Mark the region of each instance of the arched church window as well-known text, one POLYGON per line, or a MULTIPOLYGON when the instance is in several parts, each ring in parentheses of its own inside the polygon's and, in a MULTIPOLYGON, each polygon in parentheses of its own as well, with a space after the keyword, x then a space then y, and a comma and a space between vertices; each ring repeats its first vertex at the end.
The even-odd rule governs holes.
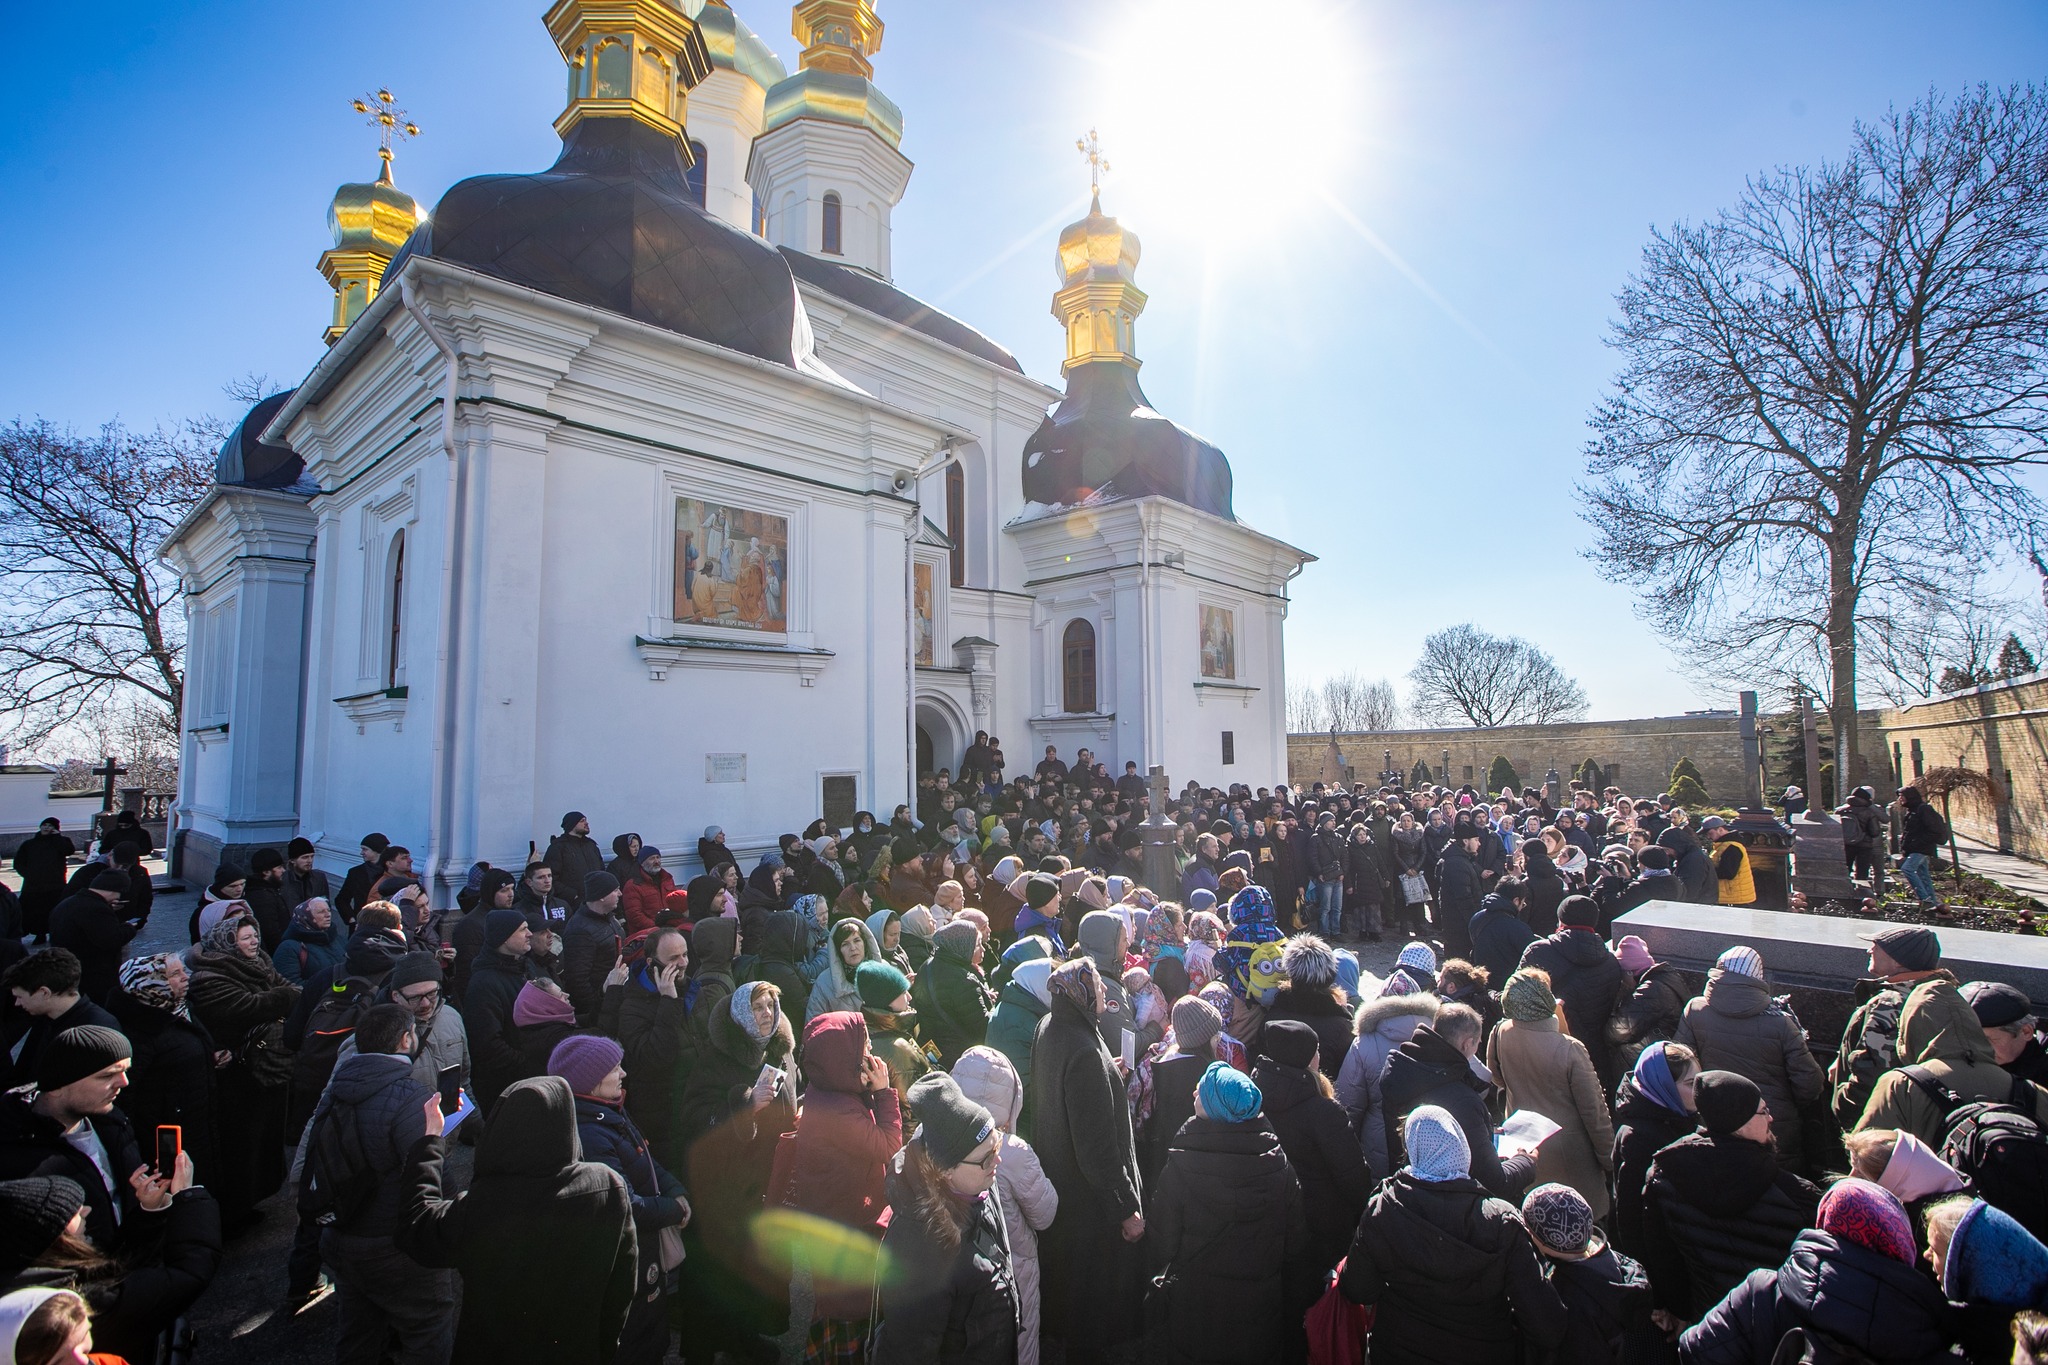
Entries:
POLYGON ((945 500, 946 534, 951 543, 950 558, 950 582, 953 587, 965 586, 966 549, 965 540, 964 474, 959 460, 947 464, 945 471, 945 500))
POLYGON ((842 239, 842 225, 843 211, 841 197, 835 192, 826 192, 823 203, 822 252, 829 254, 843 254, 842 239))
POLYGON ((706 207, 708 175, 707 149, 702 142, 692 139, 687 143, 691 158, 691 163, 686 173, 686 181, 690 198, 700 208, 706 207))
POLYGON ((402 650, 405 531, 401 529, 395 533, 391 554, 390 589, 388 600, 389 626, 387 657, 385 667, 385 687, 398 687, 402 674, 402 650))
POLYGON ((1063 709, 1068 712, 1094 712, 1097 708, 1096 657, 1096 634, 1091 622, 1077 618, 1069 623, 1063 634, 1063 709))

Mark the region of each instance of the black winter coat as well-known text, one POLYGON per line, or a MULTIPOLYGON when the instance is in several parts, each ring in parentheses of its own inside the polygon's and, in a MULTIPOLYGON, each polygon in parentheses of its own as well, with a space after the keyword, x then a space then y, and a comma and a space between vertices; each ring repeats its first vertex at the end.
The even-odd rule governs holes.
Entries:
POLYGON ((661 1264, 661 1231, 681 1225, 686 1207, 680 1180, 656 1162, 645 1139, 622 1110, 579 1096, 575 1102, 579 1138, 585 1160, 610 1167, 625 1179, 633 1215, 638 1255, 633 1303, 622 1331, 620 1358, 636 1365, 662 1361, 668 1346, 668 1316, 665 1310, 665 1279, 661 1264))
POLYGON ((145 1005, 117 989, 108 1006, 118 1028, 130 1041, 132 1056, 127 1088, 117 1097, 117 1104, 128 1116, 135 1132, 145 1135, 154 1150, 154 1132, 159 1124, 182 1127, 182 1147, 192 1159, 195 1179, 200 1185, 219 1178, 221 1155, 216 1126, 214 1043, 205 1028, 192 1019, 145 1005))
POLYGON ((355 1053, 338 1064, 306 1130, 309 1137, 324 1125, 338 1125, 342 1148, 379 1177, 376 1193, 354 1217, 334 1225, 335 1232, 356 1237, 392 1237, 405 1220, 409 1189, 402 1177, 410 1151, 426 1134, 423 1107, 433 1088, 413 1078, 410 1058, 402 1055, 355 1053))
POLYGON ((1546 1356, 1536 1352, 1537 1360, 1552 1365, 1620 1365, 1633 1359, 1623 1353, 1630 1339, 1641 1340, 1651 1332, 1652 1297, 1647 1275, 1637 1262, 1603 1245, 1596 1253, 1578 1261, 1544 1260, 1549 1282, 1566 1308, 1569 1326, 1564 1340, 1546 1356))
POLYGON ((890 1180, 890 1202, 896 1210, 882 1244, 900 1273, 888 1277, 881 1290, 882 1317, 871 1365, 1013 1365, 1017 1358, 1020 1305, 1012 1267, 1009 1238, 999 1201, 990 1192, 975 1199, 968 1225, 954 1248, 944 1245, 922 1211, 902 1193, 901 1154, 890 1180))
POLYGON ((520 990, 530 978, 529 958, 486 949, 477 956, 464 996, 462 1013, 471 1051, 473 1070, 473 1099, 486 1115, 499 1094, 510 1084, 529 1075, 518 1028, 512 1020, 513 1005, 520 990))
POLYGON ((1641 1257, 1655 1288, 1657 1306, 1693 1323, 1756 1268, 1782 1261, 1800 1231, 1812 1224, 1821 1193, 1809 1183, 1780 1169, 1772 1147, 1739 1138, 1698 1134, 1673 1144, 1656 1154, 1647 1183, 1641 1257))
POLYGON ((1287 1310, 1306 1301, 1304 1257, 1309 1242, 1302 1192, 1275 1131, 1259 1116, 1238 1124, 1197 1117, 1188 1121, 1174 1139, 1147 1226, 1154 1262, 1175 1271, 1175 1293, 1166 1310, 1169 1357, 1193 1365, 1259 1365, 1276 1355, 1275 1325, 1287 1321, 1287 1310))
POLYGON ((1482 886, 1479 863, 1464 851, 1462 845, 1454 843, 1446 847, 1437 865, 1439 908, 1445 927, 1456 925, 1460 931, 1455 937, 1462 938, 1481 902, 1482 886))
MULTIPOLYGON (((1296 990, 1291 983, 1283 982, 1275 993, 1273 1001, 1266 1014, 1267 1020, 1290 1019, 1303 1023, 1314 1029, 1319 1041, 1318 1068, 1334 1083, 1355 1037, 1353 1014, 1329 988, 1296 990)), ((1249 1045, 1255 1045, 1256 1040, 1246 1040, 1249 1045)))
POLYGON ((677 1136, 677 1112, 695 1054, 682 996, 663 996, 657 991, 645 966, 612 994, 617 997, 616 1035, 624 1049, 629 1082, 626 1109, 664 1166, 679 1170, 683 1151, 677 1136))
POLYGON ((1525 1345, 1547 1352, 1561 1344, 1568 1326, 1565 1307, 1543 1275, 1533 1246, 1514 1206, 1492 1197, 1471 1178, 1424 1183, 1405 1170, 1382 1184, 1372 1198, 1350 1250, 1338 1287, 1350 1301, 1376 1307, 1369 1352, 1373 1365, 1523 1365, 1525 1345))
POLYGON ((551 838, 543 859, 553 870, 555 891, 572 909, 579 909, 584 903, 584 880, 587 874, 604 870, 606 862, 602 850, 595 840, 586 835, 575 835, 564 832, 551 838))
POLYGON ((1195 1115, 1194 1091, 1207 1067, 1214 1058, 1204 1053, 1173 1055, 1153 1063, 1153 1110, 1145 1123, 1142 1135, 1140 1166, 1148 1201, 1164 1168, 1171 1143, 1183 1124, 1195 1115))
POLYGON ((939 1049, 941 1068, 949 1069, 963 1051, 985 1043, 990 1013, 995 1003, 980 972, 973 967, 969 959, 958 956, 955 945, 940 943, 913 985, 912 994, 923 1037, 939 1049))
MULTIPOLYGON (((1526 873, 1524 891, 1526 903, 1524 918, 1535 937, 1545 937, 1558 929, 1557 912, 1566 892, 1564 883, 1553 862, 1546 855, 1540 862, 1532 865, 1526 873)), ((1495 979, 1497 985, 1505 983, 1505 974, 1495 979)))
POLYGON ((572 915, 564 932, 563 984, 575 1009, 578 1024, 587 1028, 594 1025, 604 992, 604 980, 618 961, 625 930, 623 918, 584 908, 572 915))
POLYGON ((1472 1174, 1487 1191, 1499 1198, 1519 1200, 1534 1169, 1534 1158, 1522 1154, 1504 1162, 1497 1154, 1493 1131, 1493 1117, 1488 1106, 1490 1087, 1473 1072, 1468 1058, 1425 1024, 1389 1055, 1381 1086, 1390 1171, 1373 1175, 1381 1180, 1399 1171, 1406 1162, 1402 1123, 1416 1108, 1429 1103, 1443 1108, 1457 1119, 1470 1147, 1472 1174))
POLYGON ((1528 945, 1518 966, 1542 969, 1549 974, 1554 995, 1563 1006, 1570 1033, 1585 1045, 1597 1072, 1604 1080, 1612 1071, 1612 1052, 1606 1029, 1617 999, 1626 985, 1627 973, 1605 943, 1593 930, 1567 927, 1528 945))
POLYGON ((1320 1276, 1334 1269, 1352 1239, 1373 1185, 1360 1146, 1340 1103, 1325 1096, 1308 1071, 1263 1059, 1254 1075, 1263 1096, 1263 1110, 1300 1185, 1307 1222, 1306 1265, 1320 1276))
POLYGON ((1039 1240, 1043 1275, 1043 1324, 1046 1335, 1080 1338, 1106 1347, 1130 1339, 1138 1326, 1129 1319, 1142 1271, 1138 1250, 1122 1240, 1121 1223, 1141 1212, 1142 1187, 1124 1087, 1093 1020, 1067 996, 1055 996, 1035 1042, 1032 1075, 1035 1146, 1046 1175, 1060 1195, 1056 1218, 1039 1240))
POLYGON ((1696 1132, 1695 1116, 1679 1114, 1652 1100, 1638 1089, 1632 1075, 1623 1077, 1617 1089, 1613 1111, 1615 1138, 1612 1170, 1611 1239, 1617 1248, 1635 1257, 1642 1255, 1644 1195, 1652 1163, 1658 1151, 1696 1132))
POLYGON ((443 1138, 427 1136, 414 1145, 407 1162, 408 1219, 398 1238, 399 1248, 427 1267, 457 1269, 467 1285, 513 1291, 465 1293, 452 1358, 453 1365, 603 1365, 614 1357, 635 1287, 639 1252, 626 1182, 616 1171, 582 1159, 571 1091, 559 1077, 540 1077, 514 1083, 490 1112, 477 1147, 474 1178, 467 1194, 443 1198, 443 1138))
POLYGON ((1524 919, 1517 915, 1513 902, 1502 893, 1492 893, 1485 897, 1479 910, 1469 922, 1470 949, 1469 960, 1488 971, 1490 985, 1499 990, 1520 963, 1524 951, 1538 936, 1524 919))
POLYGON ((1795 1327, 1819 1335, 1827 1345, 1853 1347, 1863 1358, 1888 1365, 1914 1365, 1946 1359, 1954 1337, 1949 1307, 1932 1278, 1914 1265, 1894 1260, 1816 1228, 1800 1232, 1781 1268, 1754 1270, 1680 1339, 1682 1358, 1689 1365, 1771 1365, 1781 1339, 1795 1327))
POLYGON ((766 1043, 757 1041, 732 1017, 730 1008, 722 1005, 710 1019, 705 1044, 697 1053, 679 1108, 674 1146, 684 1149, 749 1103, 748 1097, 764 1065, 772 1064, 789 1073, 788 1091, 793 1096, 798 1082, 792 1061, 795 1043, 786 1016, 778 1020, 778 1030, 766 1043))
POLYGON ((1652 1042, 1669 1041, 1675 1034, 1690 996, 1687 981, 1678 968, 1668 963, 1656 963, 1638 979, 1633 989, 1619 996, 1605 1031, 1617 1077, 1631 1069, 1640 1053, 1652 1042))
POLYGON ((123 951, 137 931, 137 926, 122 919, 120 912, 97 892, 84 891, 64 899, 50 912, 49 933, 50 945, 65 948, 77 956, 82 968, 80 991, 102 1006, 116 988, 123 951))

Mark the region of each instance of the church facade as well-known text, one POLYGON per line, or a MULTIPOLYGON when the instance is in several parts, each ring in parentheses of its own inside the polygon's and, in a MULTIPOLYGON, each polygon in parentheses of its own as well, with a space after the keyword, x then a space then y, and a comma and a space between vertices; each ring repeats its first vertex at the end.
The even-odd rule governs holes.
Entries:
POLYGON ((576 808, 603 837, 633 828, 681 865, 706 824, 749 852, 822 812, 841 823, 909 800, 920 768, 956 767, 978 731, 1000 739, 1011 773, 1034 766, 1047 744, 1213 783, 1269 784, 1285 776, 1283 627, 1289 583, 1311 557, 1236 520, 1225 456, 1150 408, 1137 381, 1138 240, 1099 206, 1060 235, 1055 310, 1069 336, 1062 387, 1034 381, 1005 348, 891 284, 890 216, 910 180, 899 112, 872 80, 883 29, 870 0, 804 0, 793 8, 803 58, 791 74, 723 3, 558 0, 545 18, 568 66, 562 157, 548 170, 460 181, 426 214, 383 176, 337 193, 321 268, 337 291, 330 350, 294 390, 259 403, 221 449, 216 486, 161 550, 184 578, 189 659, 174 850, 187 880, 302 834, 329 868, 347 867, 371 829, 409 847, 443 905, 477 859, 515 867, 576 808))

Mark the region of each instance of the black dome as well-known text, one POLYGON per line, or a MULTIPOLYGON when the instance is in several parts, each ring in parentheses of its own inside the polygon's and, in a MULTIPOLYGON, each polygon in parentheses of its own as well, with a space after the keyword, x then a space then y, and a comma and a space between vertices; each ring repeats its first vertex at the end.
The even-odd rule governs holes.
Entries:
POLYGON ((224 442, 216 458, 215 477, 219 484, 275 489, 289 488, 298 483, 304 471, 304 461, 287 446, 262 442, 261 434, 292 396, 293 390, 269 396, 254 406, 224 442))
POLYGON ((1121 362, 1103 361, 1078 366, 1068 375, 1066 395, 1025 443, 1022 480, 1026 500, 1052 505, 1161 495, 1232 521, 1232 472, 1222 451, 1153 410, 1139 385, 1136 371, 1121 362))
POLYGON ((785 365, 796 365, 799 301, 791 270, 777 249, 708 215, 690 198, 678 142, 630 118, 586 118, 572 129, 556 163, 544 173, 477 176, 452 186, 384 272, 391 280, 411 254, 449 261, 568 300, 606 309, 697 339, 785 365))

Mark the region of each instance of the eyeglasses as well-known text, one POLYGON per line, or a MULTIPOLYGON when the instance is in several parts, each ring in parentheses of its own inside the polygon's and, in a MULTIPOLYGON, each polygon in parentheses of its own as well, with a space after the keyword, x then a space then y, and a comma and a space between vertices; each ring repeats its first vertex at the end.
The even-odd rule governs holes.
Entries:
POLYGON ((441 993, 437 988, 418 994, 407 994, 402 992, 398 995, 400 1000, 409 1005, 420 1005, 432 1002, 438 1001, 441 993))
POLYGON ((999 1161, 1001 1147, 1004 1135, 999 1130, 994 1136, 992 1145, 988 1153, 981 1159, 964 1161, 962 1164, 976 1167, 984 1171, 993 1170, 999 1161))

